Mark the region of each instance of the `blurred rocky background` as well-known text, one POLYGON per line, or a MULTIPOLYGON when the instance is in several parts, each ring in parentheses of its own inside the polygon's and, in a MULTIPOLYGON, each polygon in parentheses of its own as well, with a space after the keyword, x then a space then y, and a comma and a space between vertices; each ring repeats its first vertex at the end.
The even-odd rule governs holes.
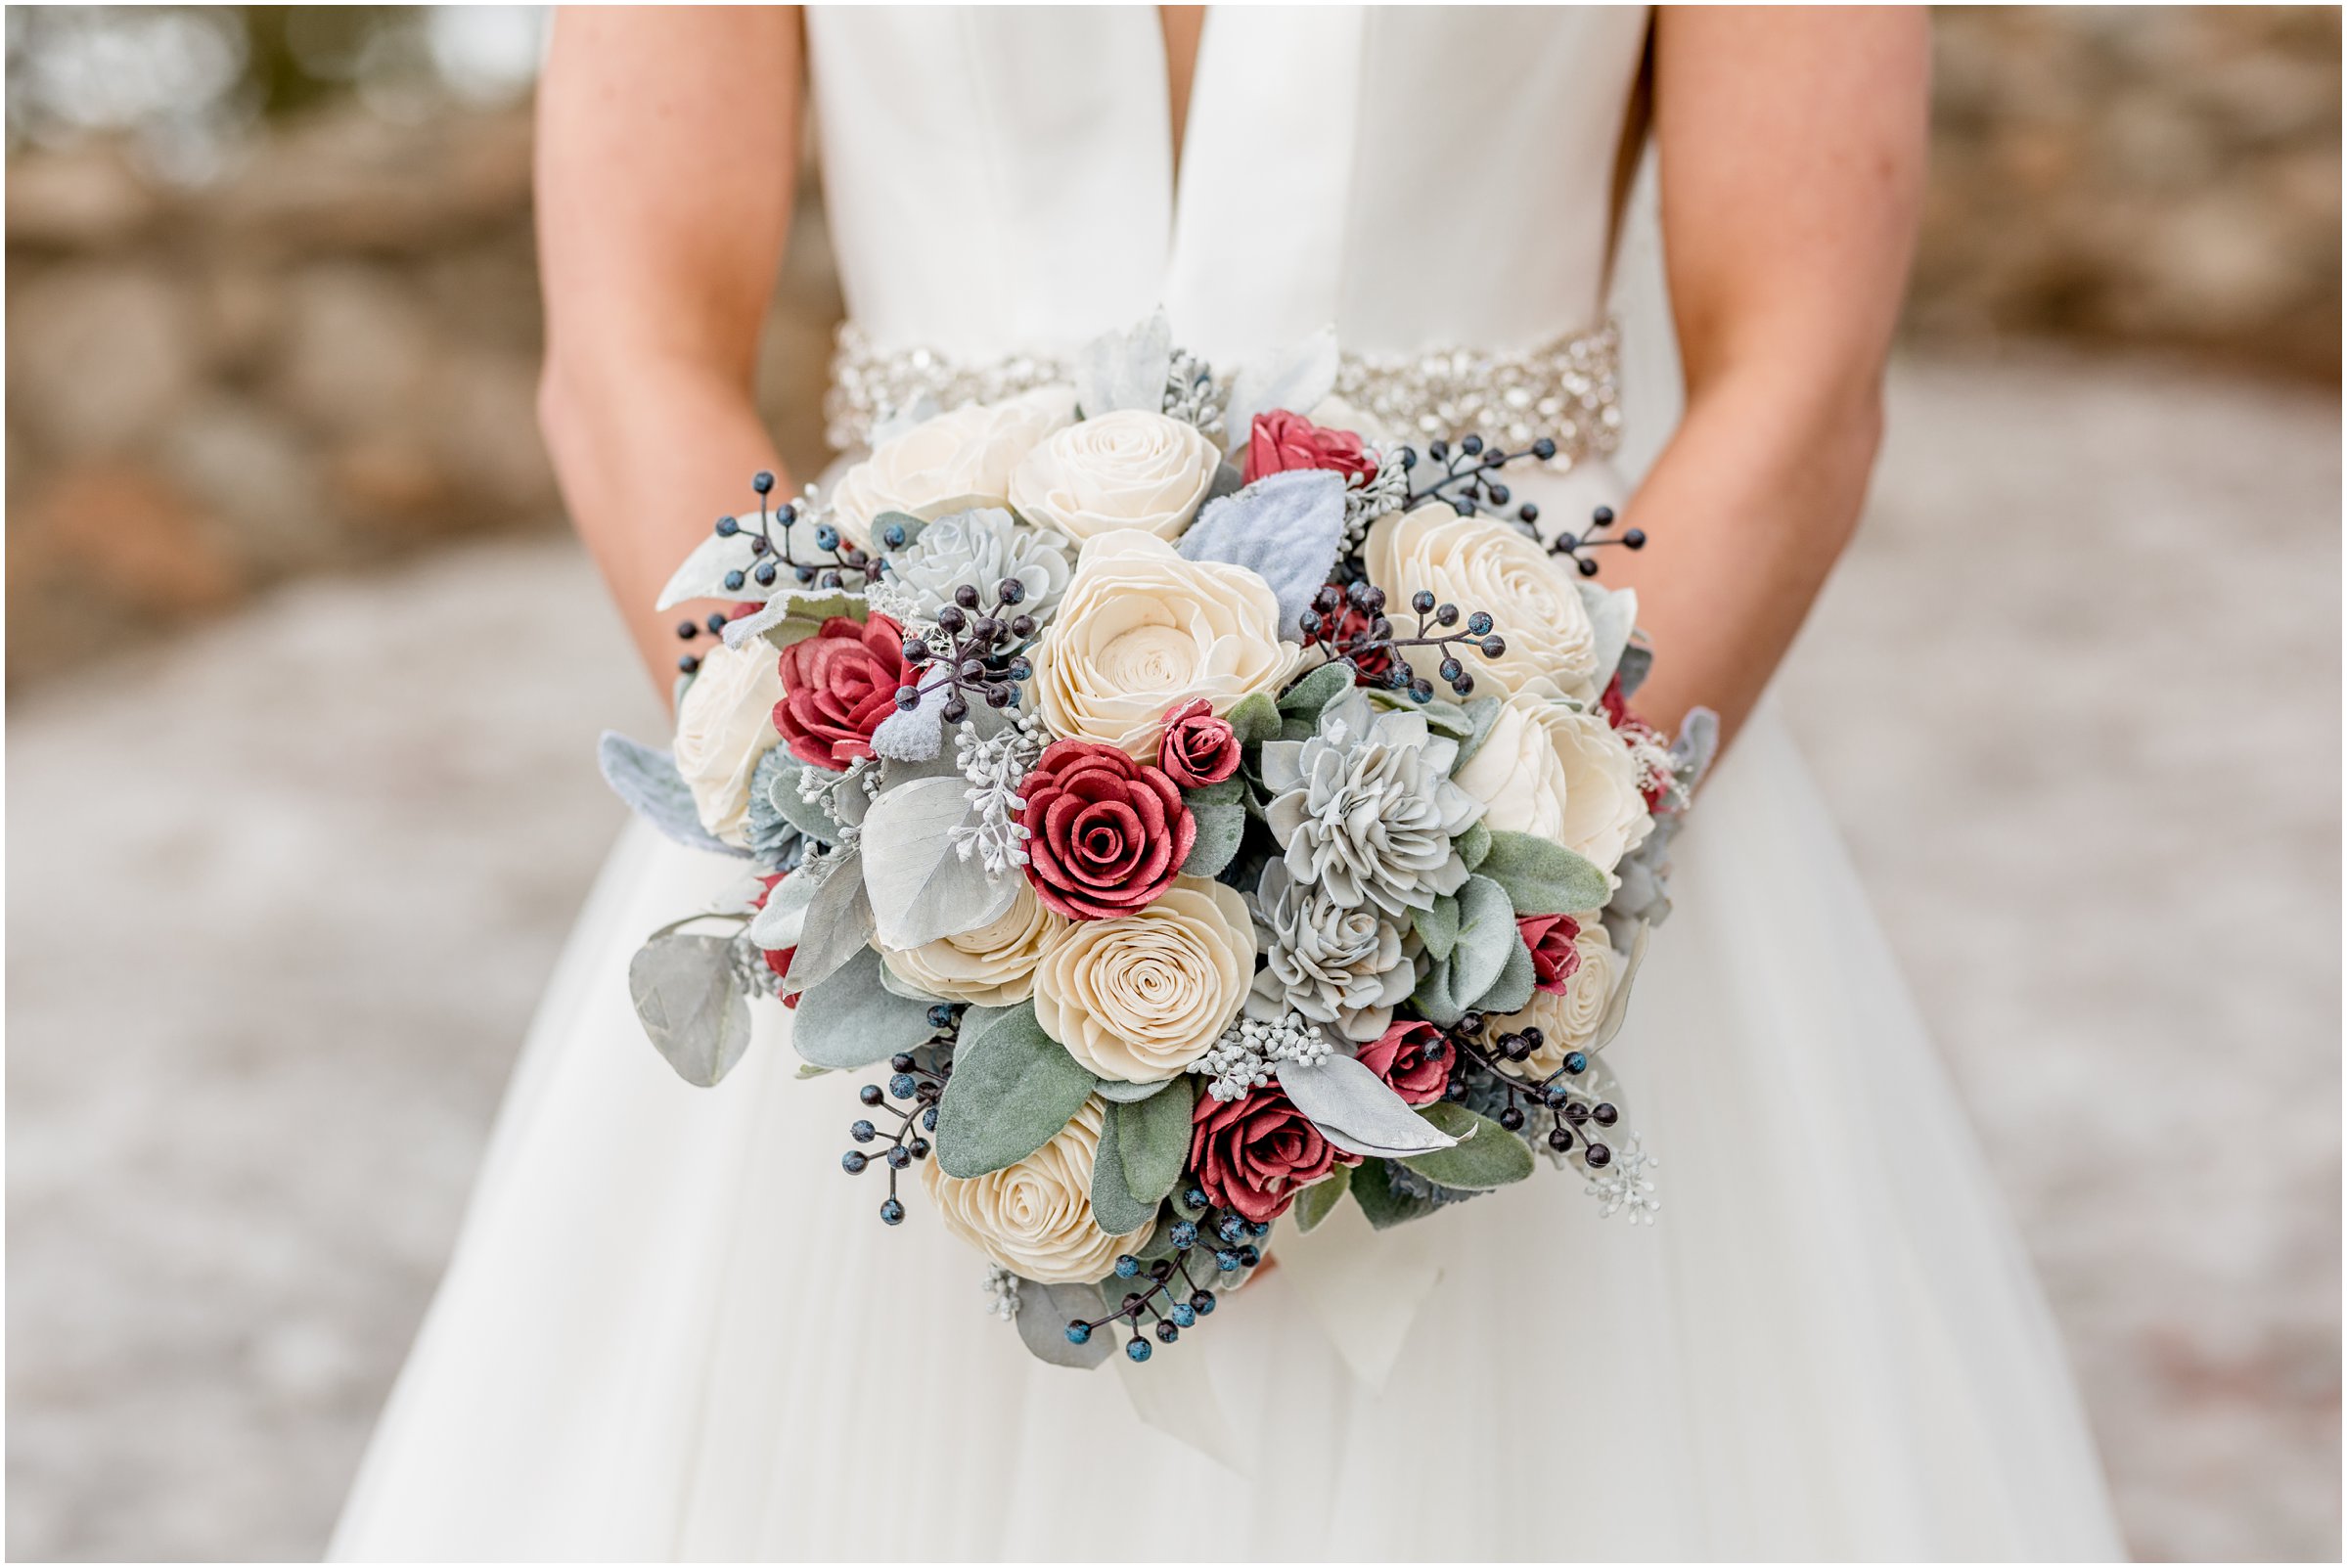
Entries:
MULTIPOLYGON (((439 1268, 534 994, 619 816, 586 766, 582 736, 656 722, 613 619, 566 534, 531 416, 538 324, 530 242, 527 106, 544 18, 531 8, 10 8, 7 13, 7 633, 10 756, 7 1550, 20 1559, 314 1556, 439 1268), (137 958, 113 937, 139 909, 137 958)), ((1942 9, 1934 173, 1886 454, 1868 523, 1780 686, 2005 1181, 2073 1348, 2135 1550, 2154 1559, 2338 1556, 2340 17, 2334 9, 1942 9), (1934 625, 1920 602, 1973 606, 1934 625)), ((837 296, 810 186, 764 350, 761 393, 794 469, 822 460, 816 406, 837 296)))

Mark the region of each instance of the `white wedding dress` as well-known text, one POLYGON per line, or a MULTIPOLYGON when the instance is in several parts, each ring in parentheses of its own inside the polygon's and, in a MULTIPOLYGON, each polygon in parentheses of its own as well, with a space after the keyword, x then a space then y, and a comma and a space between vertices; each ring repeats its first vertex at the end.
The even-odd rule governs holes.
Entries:
MULTIPOLYGON (((451 1269, 375 1438, 334 1545, 338 1556, 381 1558, 2113 1557, 2119 1546, 2059 1345, 2012 1230, 1816 793, 1765 705, 1706 786, 1676 853, 1675 915, 1655 935, 1625 1031, 1606 1052, 1665 1185, 1657 1228, 1602 1220, 1575 1178, 1552 1172, 1410 1228, 1340 1233, 1365 1316, 1384 1314, 1385 1263, 1440 1267, 1383 1379, 1358 1374, 1288 1272, 1271 1274, 1128 1378, 1042 1366, 984 1309, 979 1262, 923 1212, 883 1228, 872 1180, 839 1173, 856 1079, 796 1080, 784 1010, 764 1008, 750 1056, 715 1091, 686 1087, 644 1040, 625 993, 626 962, 649 930, 729 888, 739 868, 630 829, 587 904, 516 1073, 451 1269), (1239 1453, 1226 1464, 1138 1419, 1124 1384, 1164 1370, 1211 1385, 1239 1453)), ((1349 349, 1518 348, 1623 315, 1626 439, 1619 459, 1520 485, 1560 516, 1584 511, 1667 433, 1676 389, 1648 232, 1612 253, 1615 157, 1647 28, 1641 9, 1215 11, 1204 29, 1177 195, 1157 15, 1126 9, 811 10, 807 24, 832 231, 852 318, 882 350, 923 345, 970 364, 1067 351, 1164 303, 1182 343, 1227 365, 1334 323, 1349 349)))

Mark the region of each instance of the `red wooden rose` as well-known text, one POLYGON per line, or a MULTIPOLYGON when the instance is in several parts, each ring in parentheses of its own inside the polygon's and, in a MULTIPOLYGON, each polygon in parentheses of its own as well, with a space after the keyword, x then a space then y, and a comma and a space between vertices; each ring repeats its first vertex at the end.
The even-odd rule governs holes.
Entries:
POLYGON ((1168 712, 1158 754, 1158 766, 1181 786, 1193 788, 1221 783, 1235 775, 1241 766, 1242 748, 1231 724, 1212 713, 1210 700, 1198 697, 1177 705, 1168 712))
POLYGON ((1581 957, 1575 941, 1581 931, 1580 923, 1568 915, 1519 917, 1515 923, 1531 957, 1537 989, 1561 994, 1580 966, 1581 957))
POLYGON ((1412 1105, 1425 1105, 1444 1097, 1451 1063, 1451 1048, 1435 1025, 1422 1021, 1404 1020, 1393 1023, 1379 1038, 1359 1048, 1356 1058, 1385 1082, 1399 1097, 1412 1105))
POLYGON ((1304 469, 1326 470, 1365 480, 1375 476, 1378 465, 1355 432, 1320 427, 1300 416, 1281 409, 1254 416, 1241 477, 1248 484, 1267 474, 1304 469))
POLYGON ((1075 919, 1112 918, 1150 904, 1171 884, 1195 843, 1197 826, 1173 780, 1160 770, 1133 760, 1119 748, 1092 742, 1060 740, 1047 747, 1020 783, 1029 877, 1043 905, 1075 919))
POLYGON ((1256 1223, 1267 1223, 1285 1212, 1301 1188, 1329 1175, 1335 1164, 1357 1165, 1359 1157, 1338 1149, 1276 1085, 1256 1089, 1241 1099, 1225 1102, 1203 1095, 1196 1101, 1190 1164, 1196 1182, 1212 1202, 1256 1223))
POLYGON ((774 709, 773 723, 794 756, 806 763, 835 770, 872 754, 871 738, 880 723, 895 711, 895 695, 907 673, 902 650, 904 635, 897 621, 876 613, 864 624, 842 616, 826 620, 816 634, 791 645, 779 655, 784 696, 774 709))

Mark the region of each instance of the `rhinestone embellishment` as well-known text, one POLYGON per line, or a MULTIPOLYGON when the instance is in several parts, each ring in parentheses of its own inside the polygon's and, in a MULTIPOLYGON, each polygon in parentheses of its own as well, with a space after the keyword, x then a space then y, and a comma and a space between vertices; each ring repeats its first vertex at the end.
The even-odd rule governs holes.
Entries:
MULTIPOLYGON (((1474 431, 1518 447, 1544 436, 1557 442, 1556 470, 1615 452, 1621 426, 1616 380, 1618 334, 1611 323, 1595 332, 1567 335, 1529 349, 1505 351, 1444 349, 1410 355, 1341 356, 1334 391, 1360 413, 1368 425, 1406 440, 1454 439, 1474 431)), ((1017 355, 988 364, 963 363, 930 348, 880 350, 851 322, 839 326, 825 405, 827 440, 836 452, 863 447, 878 423, 926 397, 942 410, 972 402, 990 403, 1071 378, 1066 365, 1049 356, 1017 355)))

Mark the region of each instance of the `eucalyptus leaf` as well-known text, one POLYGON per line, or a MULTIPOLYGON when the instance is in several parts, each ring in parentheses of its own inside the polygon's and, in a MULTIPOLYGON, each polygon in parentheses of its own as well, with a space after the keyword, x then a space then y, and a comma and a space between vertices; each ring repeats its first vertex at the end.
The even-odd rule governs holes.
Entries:
POLYGON ((670 753, 646 746, 612 731, 602 734, 598 746, 599 769, 608 785, 635 812, 669 839, 693 848, 745 858, 749 852, 719 840, 702 827, 690 789, 680 776, 670 753))
POLYGON ((1492 848, 1476 867, 1477 872, 1504 887, 1517 915, 1523 916, 1577 914, 1602 909, 1610 895, 1611 883, 1605 873, 1585 858, 1554 842, 1528 834, 1505 829, 1491 832, 1492 848))
POLYGON ((1101 1079, 1096 1084, 1096 1092, 1105 1099, 1114 1103, 1133 1103, 1147 1100, 1159 1095, 1180 1079, 1176 1078, 1143 1083, 1136 1083, 1119 1080, 1101 1079))
POLYGON ((1306 1187, 1296 1198, 1293 1211, 1299 1232, 1308 1233, 1322 1224, 1335 1208, 1348 1189, 1352 1171, 1350 1167, 1340 1165, 1334 1167, 1327 1178, 1306 1187))
POLYGON ((792 1042, 800 1057, 817 1065, 838 1069, 862 1068, 925 1043, 935 1031, 927 1020, 931 1000, 907 998, 892 991, 882 982, 880 956, 867 947, 826 978, 805 988, 793 1016, 792 1042))
MULTIPOLYGON (((828 806, 828 793, 811 802, 801 794, 800 784, 807 764, 796 762, 776 769, 768 792, 768 800, 783 819, 807 837, 826 844, 836 842, 840 835, 840 825, 828 806)), ((839 776, 829 770, 817 769, 819 775, 835 782, 839 776)))
POLYGON ((850 850, 837 855, 816 888, 803 918, 801 938, 784 983, 786 990, 802 990, 823 980, 866 948, 874 932, 873 911, 865 889, 858 851, 850 850))
POLYGON ((1492 846, 1492 830, 1479 819, 1455 840, 1454 846, 1459 853, 1466 868, 1471 873, 1480 869, 1492 846))
POLYGON ((877 552, 892 552, 906 549, 916 542, 927 524, 926 520, 914 514, 891 510, 876 514, 871 520, 869 545, 877 552), (886 532, 892 526, 903 529, 903 536, 898 542, 888 542, 886 532))
POLYGON ((1182 875, 1210 878, 1221 873, 1238 853, 1243 834, 1247 812, 1242 804, 1202 804, 1191 807, 1197 830, 1191 852, 1180 869, 1182 875))
POLYGON ((1429 1200, 1394 1191, 1383 1160, 1370 1160, 1354 1170, 1348 1188, 1374 1229, 1383 1231, 1433 1212, 1436 1206, 1429 1200))
POLYGON ((1717 754, 1719 743, 1719 722, 1716 713, 1706 707, 1697 706, 1690 709, 1682 720, 1680 732, 1671 748, 1673 769, 1683 787, 1691 793, 1708 771, 1717 754))
POLYGON ((1102 1135, 1096 1152, 1091 1197, 1094 1224, 1112 1235, 1126 1235, 1152 1224, 1157 1212, 1157 1203, 1140 1198, 1131 1189, 1125 1166, 1119 1154, 1120 1131, 1113 1108, 1104 1121, 1102 1135))
POLYGON ((1327 470, 1297 469, 1266 475, 1227 498, 1208 502, 1176 545, 1184 560, 1234 564, 1251 570, 1269 585, 1280 606, 1282 637, 1301 642, 1300 618, 1328 577, 1340 550, 1345 513, 1345 481, 1341 475, 1327 470))
POLYGON ((1173 1082, 1166 1092, 1139 1101, 1111 1104, 1106 1120, 1116 1125, 1118 1149, 1128 1191, 1152 1207, 1170 1191, 1180 1176, 1190 1148, 1196 1085, 1187 1076, 1173 1082))
POLYGON ((818 886, 815 878, 792 874, 786 876, 769 891, 764 905, 753 916, 745 933, 753 944, 766 951, 779 951, 796 946, 803 929, 804 918, 818 886))
POLYGON ((1277 1078, 1297 1107, 1331 1142, 1349 1152, 1375 1157, 1414 1153, 1450 1145, 1453 1140, 1425 1121, 1372 1070, 1347 1054, 1332 1053, 1309 1067, 1290 1060, 1277 1064, 1277 1078))
POLYGON ((1078 1320, 1093 1323, 1107 1317, 1107 1306, 1098 1284, 1046 1284, 1021 1277, 1018 1282, 1019 1304, 1015 1322, 1023 1344, 1036 1358, 1052 1365, 1086 1369, 1099 1366, 1110 1354, 1116 1336, 1095 1331, 1084 1345, 1067 1340, 1067 1324, 1078 1320))
POLYGON ((1459 938, 1462 919, 1461 904, 1457 895, 1436 895, 1430 908, 1416 913, 1415 927, 1427 955, 1437 963, 1449 959, 1459 938))
POLYGON ((1469 1191, 1487 1190, 1528 1178, 1536 1168, 1532 1151, 1526 1142, 1492 1120, 1462 1105, 1440 1100, 1422 1109, 1421 1114, 1459 1141, 1451 1147, 1401 1158, 1400 1163, 1441 1187, 1469 1191))
POLYGON ((1056 1136, 1093 1093, 1094 1077, 1043 1031, 1029 1003, 999 1017, 978 1039, 962 1043, 941 1099, 934 1147, 941 1171, 966 1180, 1017 1163, 1056 1136))
POLYGON ((731 936, 673 933, 652 939, 632 958, 627 975, 635 1011, 653 1044, 686 1081, 700 1087, 712 1087, 741 1059, 751 1038, 751 1017, 744 985, 734 963, 731 936))
POLYGON ((869 807, 860 840, 864 880, 871 899, 875 928, 883 946, 900 952, 971 930, 1005 915, 1015 902, 1021 880, 1014 871, 993 876, 974 854, 966 858, 952 841, 952 830, 970 820, 974 810, 967 797, 969 785, 959 774, 919 780, 883 791, 869 807))
POLYGON ((1508 894, 1488 876, 1470 875, 1460 889, 1457 949, 1451 956, 1451 990, 1460 1001, 1472 1003, 1497 981, 1513 949, 1523 945, 1508 894))

